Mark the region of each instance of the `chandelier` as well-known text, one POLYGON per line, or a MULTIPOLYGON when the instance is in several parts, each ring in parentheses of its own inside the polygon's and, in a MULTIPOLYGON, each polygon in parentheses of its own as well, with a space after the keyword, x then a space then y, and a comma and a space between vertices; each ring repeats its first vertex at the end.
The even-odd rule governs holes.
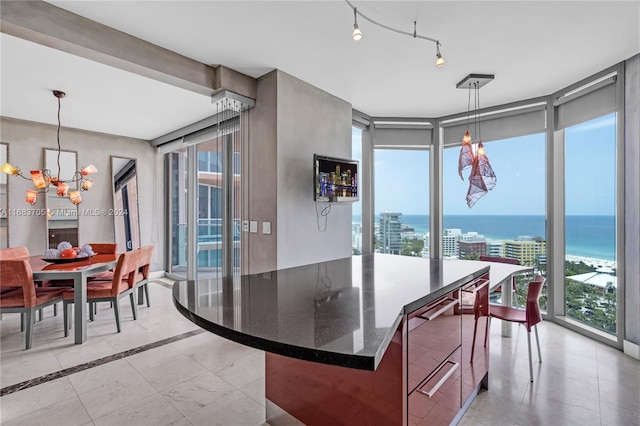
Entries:
POLYGON ((479 89, 495 77, 492 75, 471 74, 457 84, 457 88, 463 88, 467 85, 469 94, 468 101, 467 126, 466 131, 462 139, 462 145, 460 151, 458 163, 458 172, 461 179, 464 180, 462 172, 471 166, 471 172, 468 179, 469 185, 466 201, 469 208, 473 207, 477 201, 496 186, 497 179, 487 156, 482 142, 480 124, 478 117, 478 111, 480 108, 479 89), (474 94, 474 132, 477 136, 477 143, 474 143, 469 130, 471 92, 473 88, 474 94))
POLYGON ((8 163, 0 167, 0 171, 32 181, 36 189, 28 189, 26 192, 26 202, 32 205, 36 203, 38 194, 48 192, 51 187, 56 187, 57 195, 61 197, 68 197, 71 202, 75 205, 82 203, 80 191, 76 190, 70 190, 70 184, 78 183, 82 191, 89 190, 94 184, 93 180, 85 177, 97 172, 97 168, 91 164, 74 173, 72 177, 66 180, 61 179, 60 155, 61 153, 60 134, 61 124, 60 120, 61 98, 65 97, 65 93, 54 89, 53 94, 58 99, 58 112, 57 117, 58 121, 57 134, 57 175, 52 175, 50 170, 46 169, 30 171, 30 177, 24 176, 19 168, 15 167, 8 163))

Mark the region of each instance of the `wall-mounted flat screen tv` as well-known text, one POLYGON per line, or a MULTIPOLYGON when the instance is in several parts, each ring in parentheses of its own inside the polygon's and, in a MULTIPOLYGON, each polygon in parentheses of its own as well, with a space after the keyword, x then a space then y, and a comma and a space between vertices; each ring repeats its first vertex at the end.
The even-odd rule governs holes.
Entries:
POLYGON ((355 202, 359 200, 358 183, 358 160, 353 160, 336 158, 317 154, 314 154, 314 199, 316 202, 335 203, 344 203, 355 202))

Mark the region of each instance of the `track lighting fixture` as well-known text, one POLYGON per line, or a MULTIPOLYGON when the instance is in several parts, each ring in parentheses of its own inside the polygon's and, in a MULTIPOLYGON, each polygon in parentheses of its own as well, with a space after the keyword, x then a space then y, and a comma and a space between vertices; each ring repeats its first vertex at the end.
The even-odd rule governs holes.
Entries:
POLYGON ((352 8, 354 15, 354 29, 352 35, 353 41, 359 41, 362 37, 362 33, 357 22, 357 16, 359 15, 364 19, 371 23, 390 31, 409 36, 413 38, 418 38, 432 42, 436 44, 436 61, 435 65, 438 67, 442 67, 445 63, 444 59, 440 51, 441 44, 439 40, 425 36, 419 35, 416 30, 416 23, 414 20, 414 28, 413 33, 397 29, 381 23, 370 18, 360 12, 349 0, 345 0, 348 5, 352 8))
POLYGON ((354 41, 358 41, 362 38, 362 34, 357 23, 357 8, 354 8, 354 29, 352 35, 354 41))

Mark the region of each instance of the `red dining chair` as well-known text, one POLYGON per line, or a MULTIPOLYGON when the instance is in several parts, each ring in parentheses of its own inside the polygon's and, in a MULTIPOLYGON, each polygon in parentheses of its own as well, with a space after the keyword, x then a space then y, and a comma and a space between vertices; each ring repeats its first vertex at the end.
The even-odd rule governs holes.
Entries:
POLYGON ((13 290, 0 294, 0 313, 21 313, 21 332, 25 329, 26 323, 25 349, 30 349, 32 345, 32 329, 35 322, 35 311, 62 301, 62 294, 69 289, 65 287, 53 288, 38 288, 34 283, 32 270, 28 260, 24 259, 18 260, 0 260, 0 288, 12 288, 13 290))
MULTIPOLYGON (((514 258, 501 257, 493 256, 480 256, 479 260, 484 261, 500 263, 518 265, 519 263, 518 259, 514 258)), ((512 293, 516 293, 516 286, 515 277, 512 280, 512 293)), ((501 293, 502 289, 501 286, 495 289, 492 293, 501 293)))
MULTIPOLYGON (((10 260, 29 259, 30 255, 27 247, 12 247, 8 248, 0 249, 0 260, 10 260)), ((9 286, 2 286, 0 289, 0 294, 6 293, 12 291, 19 289, 22 286, 17 286, 13 287, 9 286)))
POLYGON ((491 305, 489 311, 490 318, 495 318, 524 325, 527 331, 529 361, 530 381, 533 382, 533 374, 530 331, 534 329, 536 339, 539 361, 541 364, 541 354, 538 333, 536 325, 542 321, 542 318, 539 306, 539 299, 546 279, 540 275, 536 275, 533 280, 528 285, 526 304, 524 309, 497 305, 491 305))
MULTIPOLYGON (((113 303, 114 313, 116 322, 117 332, 121 332, 120 321, 119 299, 125 296, 129 295, 134 321, 137 317, 135 294, 132 288, 129 287, 128 280, 133 280, 136 273, 140 255, 138 251, 132 251, 123 253, 119 256, 117 264, 113 274, 113 280, 101 282, 96 281, 87 286, 87 301, 91 307, 94 302, 108 301, 113 303)), ((68 305, 74 303, 74 290, 68 290, 63 293, 65 326, 65 336, 68 336, 69 318, 70 320, 68 305)))
MULTIPOLYGON (((14 260, 29 259, 30 255, 27 247, 22 246, 20 247, 15 247, 0 249, 0 260, 14 260)), ((15 290, 20 287, 16 287, 12 288, 7 286, 0 289, 0 294, 15 290)), ((54 316, 57 316, 57 304, 53 304, 54 316)), ((43 313, 41 309, 38 310, 39 316, 39 320, 42 321, 43 313)), ((42 282, 37 281, 35 285, 42 286, 42 282)), ((22 326, 22 330, 24 330, 24 323, 22 326)))
POLYGON ((486 347, 489 331, 490 317, 489 290, 490 280, 486 280, 473 288, 474 296, 475 296, 473 310, 475 320, 470 363, 473 363, 476 337, 477 333, 478 321, 481 317, 486 317, 484 347, 486 347))
POLYGON ((144 297, 146 300, 147 307, 150 307, 150 303, 148 286, 150 267, 153 257, 154 245, 148 245, 140 248, 140 255, 138 272, 133 281, 129 281, 129 286, 135 289, 143 288, 144 292, 144 297))
MULTIPOLYGON (((147 306, 150 307, 149 293, 147 284, 148 284, 149 273, 155 247, 154 245, 147 245, 135 250, 140 250, 140 256, 138 268, 138 271, 133 282, 129 282, 129 286, 136 289, 143 288, 144 292, 143 301, 145 297, 147 306)), ((98 281, 108 281, 112 279, 113 275, 113 271, 107 271, 91 277, 91 283, 98 281)))

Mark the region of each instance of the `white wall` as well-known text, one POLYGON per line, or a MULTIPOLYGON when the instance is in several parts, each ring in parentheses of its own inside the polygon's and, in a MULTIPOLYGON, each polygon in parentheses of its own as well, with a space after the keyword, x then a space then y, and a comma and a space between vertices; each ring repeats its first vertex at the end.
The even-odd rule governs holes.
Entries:
MULTIPOLYGON (((313 153, 344 158, 351 158, 351 125, 352 109, 349 103, 281 71, 277 72, 277 269, 351 256, 351 204, 333 205, 327 220, 326 230, 319 233, 315 202, 313 198, 313 153)), ((318 205, 319 211, 324 205, 318 205)))
MULTIPOLYGON (((163 174, 162 159, 147 141, 73 129, 62 127, 60 137, 62 150, 76 151, 78 168, 93 163, 99 172, 91 177, 96 182, 92 189, 82 193, 83 202, 79 207, 79 243, 115 241, 113 216, 82 214, 90 210, 114 208, 111 175, 111 156, 137 158, 139 193, 139 207, 141 218, 141 245, 156 244, 152 271, 164 270, 163 257, 164 248, 163 225, 164 218, 163 197, 163 174)), ((41 169, 44 164, 44 148, 57 150, 56 133, 57 127, 52 125, 1 117, 2 141, 9 144, 8 162, 21 169, 27 177, 31 169, 41 169)), ((32 254, 42 254, 47 245, 46 220, 44 216, 22 216, 12 215, 9 219, 9 246, 26 246, 32 254)), ((24 200, 26 190, 32 187, 31 182, 18 177, 10 177, 8 181, 9 209, 45 209, 44 196, 40 195, 35 206, 28 205, 24 200)))

